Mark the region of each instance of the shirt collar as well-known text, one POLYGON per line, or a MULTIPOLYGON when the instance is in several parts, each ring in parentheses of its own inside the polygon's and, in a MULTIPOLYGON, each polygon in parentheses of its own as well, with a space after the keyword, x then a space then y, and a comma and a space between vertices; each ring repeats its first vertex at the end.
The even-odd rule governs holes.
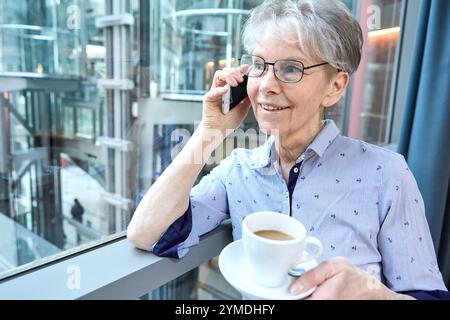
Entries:
MULTIPOLYGON (((314 154, 322 157, 325 151, 332 143, 339 134, 340 131, 332 119, 324 120, 324 127, 315 138, 302 155, 298 158, 297 163, 305 158, 308 158, 314 154)), ((278 160, 276 155, 275 144, 275 140, 274 136, 270 136, 264 144, 264 145, 255 149, 252 153, 251 169, 257 169, 266 167, 278 160)))
POLYGON ((323 121, 324 125, 323 129, 320 132, 313 141, 307 149, 306 152, 309 150, 313 150, 319 157, 322 157, 325 151, 332 143, 339 134, 340 132, 339 128, 336 125, 333 120, 328 119, 323 121))
POLYGON ((276 151, 275 150, 274 136, 270 136, 263 145, 253 150, 252 155, 251 163, 250 165, 252 169, 258 169, 269 166, 273 161, 274 160, 276 151))

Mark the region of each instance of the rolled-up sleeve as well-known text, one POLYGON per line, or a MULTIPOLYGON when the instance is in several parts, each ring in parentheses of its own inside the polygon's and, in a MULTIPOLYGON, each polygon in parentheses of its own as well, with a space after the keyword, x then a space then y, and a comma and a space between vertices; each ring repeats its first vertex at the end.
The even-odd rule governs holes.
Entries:
POLYGON ((178 258, 184 257, 192 246, 197 245, 200 237, 216 228, 224 220, 229 218, 229 214, 226 187, 224 183, 224 179, 228 170, 228 166, 225 160, 207 175, 203 177, 199 183, 191 190, 189 202, 189 206, 185 213, 173 223, 156 243, 152 246, 151 251, 159 256, 178 258))
POLYGON ((439 270, 432 240, 425 214, 424 204, 415 179, 402 156, 396 155, 383 169, 382 175, 383 185, 380 195, 380 221, 381 225, 378 237, 378 247, 382 256, 382 267, 387 286, 397 292, 420 290, 430 291, 435 290, 447 290, 444 284, 441 273, 439 270))

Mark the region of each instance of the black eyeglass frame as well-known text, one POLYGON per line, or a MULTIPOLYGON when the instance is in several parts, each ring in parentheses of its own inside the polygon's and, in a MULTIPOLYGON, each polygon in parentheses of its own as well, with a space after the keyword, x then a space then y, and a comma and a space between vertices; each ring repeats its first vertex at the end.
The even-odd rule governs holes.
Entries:
MULTIPOLYGON (((247 76, 254 78, 257 78, 262 76, 267 70, 267 66, 270 65, 274 68, 274 74, 276 78, 280 81, 284 83, 296 83, 300 82, 303 78, 304 74, 304 71, 307 70, 321 66, 330 64, 327 62, 325 62, 318 64, 305 67, 303 62, 297 60, 287 59, 283 59, 277 60, 274 62, 266 62, 262 57, 255 55, 242 55, 242 57, 238 59, 239 63, 240 66, 244 56, 249 57, 256 57, 262 60, 264 64, 264 68, 260 75, 256 76, 251 76, 247 74, 247 76), (302 67, 302 75, 298 81, 285 81, 279 78, 277 75, 275 71, 274 65, 280 61, 290 61, 298 63, 300 63, 302 67)), ((344 70, 338 69, 337 68, 337 72, 341 72, 344 70)))

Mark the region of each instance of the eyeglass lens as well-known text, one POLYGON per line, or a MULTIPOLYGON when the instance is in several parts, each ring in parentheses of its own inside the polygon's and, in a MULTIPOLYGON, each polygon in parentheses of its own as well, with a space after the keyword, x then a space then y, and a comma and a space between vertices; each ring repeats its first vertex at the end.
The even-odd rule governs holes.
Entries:
MULTIPOLYGON (((303 75, 304 66, 301 62, 292 60, 278 60, 273 64, 275 75, 278 79, 284 82, 296 82, 300 81, 303 75)), ((248 65, 249 67, 247 74, 250 77, 260 77, 265 71, 268 64, 272 66, 272 63, 266 63, 265 60, 257 56, 243 55, 240 62, 240 65, 248 65)))

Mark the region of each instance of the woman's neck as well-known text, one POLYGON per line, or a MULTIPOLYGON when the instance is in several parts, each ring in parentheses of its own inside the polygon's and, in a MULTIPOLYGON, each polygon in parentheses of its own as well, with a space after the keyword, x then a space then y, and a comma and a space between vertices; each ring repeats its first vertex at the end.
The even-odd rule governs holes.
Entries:
POLYGON ((322 130, 323 126, 322 120, 318 123, 307 127, 300 130, 296 132, 289 132, 286 134, 276 137, 275 142, 275 146, 279 156, 279 160, 281 165, 293 165, 298 158, 306 149, 312 142, 321 130, 322 130))

